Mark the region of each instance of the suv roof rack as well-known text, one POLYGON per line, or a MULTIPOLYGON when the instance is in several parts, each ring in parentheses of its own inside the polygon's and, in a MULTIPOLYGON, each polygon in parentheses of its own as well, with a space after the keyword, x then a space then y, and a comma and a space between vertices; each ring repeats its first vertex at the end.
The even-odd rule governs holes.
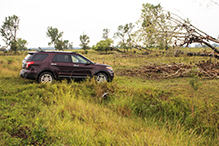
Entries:
POLYGON ((49 51, 41 50, 36 52, 43 52, 54 53, 58 52, 65 53, 72 53, 79 54, 76 52, 64 51, 49 51))

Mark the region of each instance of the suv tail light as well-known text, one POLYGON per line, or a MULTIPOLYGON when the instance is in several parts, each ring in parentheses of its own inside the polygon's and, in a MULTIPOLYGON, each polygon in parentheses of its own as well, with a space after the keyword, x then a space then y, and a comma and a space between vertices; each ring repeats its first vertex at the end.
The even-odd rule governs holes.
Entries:
POLYGON ((26 66, 26 68, 29 68, 30 65, 35 63, 33 62, 27 61, 26 66))

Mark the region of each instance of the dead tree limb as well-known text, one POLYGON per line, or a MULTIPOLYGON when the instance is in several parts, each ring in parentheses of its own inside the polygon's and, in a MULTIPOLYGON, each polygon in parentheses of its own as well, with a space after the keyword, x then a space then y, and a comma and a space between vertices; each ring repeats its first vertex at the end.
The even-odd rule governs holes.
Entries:
POLYGON ((219 44, 219 40, 209 35, 193 25, 187 20, 186 20, 174 13, 170 12, 169 13, 171 14, 167 21, 169 21, 172 25, 171 29, 170 29, 163 31, 158 32, 161 33, 165 32, 171 38, 173 38, 172 42, 173 42, 175 47, 178 47, 186 45, 187 46, 193 43, 198 43, 202 45, 204 44, 205 45, 209 47, 214 51, 219 54, 219 52, 215 47, 211 45, 210 41, 219 44))

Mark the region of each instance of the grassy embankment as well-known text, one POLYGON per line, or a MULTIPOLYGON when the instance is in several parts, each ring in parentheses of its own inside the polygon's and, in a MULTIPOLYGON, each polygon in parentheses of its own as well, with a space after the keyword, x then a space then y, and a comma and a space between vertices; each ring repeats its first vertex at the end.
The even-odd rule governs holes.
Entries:
MULTIPOLYGON (((171 79, 161 79, 153 80, 142 77, 116 76, 112 83, 97 84, 95 81, 74 82, 68 83, 64 82, 56 82, 52 84, 39 84, 32 81, 21 79, 19 73, 24 55, 18 55, 14 56, 0 56, 0 145, 104 145, 218 145, 219 141, 218 129, 219 119, 219 93, 218 86, 219 84, 217 79, 208 79, 191 77, 171 79), (106 92, 110 93, 108 97, 103 99, 102 95, 106 92), (191 85, 191 81, 198 84, 197 88, 191 85)), ((90 50, 86 56, 95 62, 104 62, 114 67, 115 73, 131 68, 154 63, 158 64, 175 62, 187 64, 209 59, 205 57, 189 57, 182 55, 179 57, 173 57, 172 53, 166 54, 155 54, 153 51, 150 55, 134 54, 125 55, 117 53, 106 55, 101 55, 90 50)))

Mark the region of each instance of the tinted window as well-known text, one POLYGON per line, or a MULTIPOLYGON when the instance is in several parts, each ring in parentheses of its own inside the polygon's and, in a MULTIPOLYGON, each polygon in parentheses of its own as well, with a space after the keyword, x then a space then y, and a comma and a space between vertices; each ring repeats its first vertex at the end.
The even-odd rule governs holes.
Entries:
POLYGON ((72 61, 74 63, 83 63, 85 64, 89 61, 84 58, 78 55, 71 55, 72 61))
POLYGON ((36 56, 35 54, 31 60, 34 61, 42 61, 49 55, 47 54, 36 54, 36 56))
POLYGON ((58 54, 54 56, 52 60, 54 62, 71 62, 70 55, 62 54, 58 54))
POLYGON ((29 61, 33 54, 29 54, 23 59, 29 61))

